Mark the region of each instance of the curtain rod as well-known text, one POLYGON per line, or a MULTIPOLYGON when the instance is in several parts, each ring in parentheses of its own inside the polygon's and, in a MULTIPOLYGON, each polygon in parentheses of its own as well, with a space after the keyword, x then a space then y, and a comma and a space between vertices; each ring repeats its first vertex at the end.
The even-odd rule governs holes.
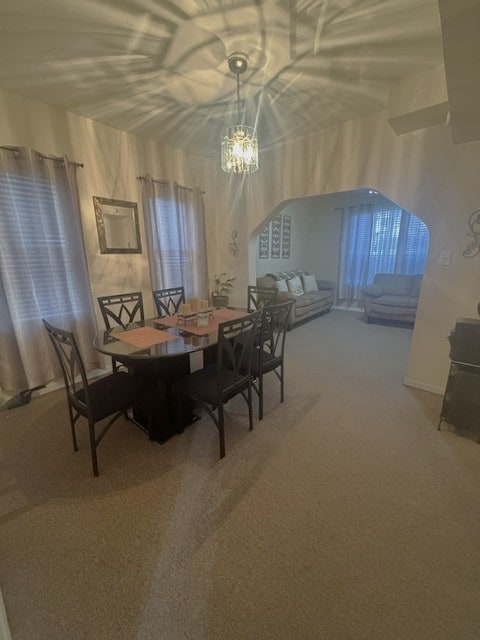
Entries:
MULTIPOLYGON (((32 150, 38 157, 51 160, 60 161, 64 162, 64 157, 60 156, 56 156, 44 154, 35 150, 32 150)), ((19 150, 26 147, 20 147, 4 145, 0 145, 0 148, 10 151, 15 151, 19 152, 19 150)), ((84 164, 74 161, 69 161, 69 164, 78 167, 84 168, 84 164)))
MULTIPOLYGON (((55 156, 51 155, 47 155, 39 152, 36 152, 38 156, 42 158, 51 160, 64 161, 64 158, 60 156, 60 157, 55 156)), ((70 161, 69 159, 68 163, 72 165, 78 167, 84 168, 84 164, 74 161, 70 161)))
MULTIPOLYGON (((153 182, 167 186, 171 183, 169 181, 164 179, 160 179, 150 178, 153 182)), ((174 182, 174 183, 178 188, 185 189, 192 191, 193 191, 193 188, 183 185, 177 184, 179 183, 174 182)), ((139 180, 146 180, 150 177, 148 176, 137 176, 138 181, 139 180)), ((203 195, 206 191, 200 190, 203 195)))

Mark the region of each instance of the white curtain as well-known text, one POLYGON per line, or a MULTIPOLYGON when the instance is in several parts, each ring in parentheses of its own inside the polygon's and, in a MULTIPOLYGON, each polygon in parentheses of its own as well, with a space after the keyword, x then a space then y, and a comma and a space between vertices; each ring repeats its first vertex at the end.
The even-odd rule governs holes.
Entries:
POLYGON ((51 158, 27 148, 0 147, 0 387, 5 391, 14 392, 46 384, 60 375, 59 366, 42 323, 43 318, 63 328, 74 331, 87 367, 99 366, 99 359, 91 344, 95 330, 93 311, 81 229, 76 178, 76 167, 65 158, 51 158))
POLYGON ((370 247, 373 225, 372 206, 369 204, 349 207, 342 213, 342 222, 340 252, 338 285, 337 290, 337 301, 350 303, 361 297, 361 289, 367 281, 370 261, 370 247))
POLYGON ((397 206, 372 210, 372 204, 349 206, 342 214, 342 222, 337 301, 351 303, 360 300, 362 287, 372 282, 376 273, 391 273, 418 274, 424 272, 429 246, 429 236, 427 227, 420 219, 397 206))
POLYGON ((141 178, 143 207, 145 214, 151 279, 153 289, 184 286, 186 298, 193 297, 208 298, 208 281, 205 215, 202 191, 198 188, 190 188, 145 176, 141 178))

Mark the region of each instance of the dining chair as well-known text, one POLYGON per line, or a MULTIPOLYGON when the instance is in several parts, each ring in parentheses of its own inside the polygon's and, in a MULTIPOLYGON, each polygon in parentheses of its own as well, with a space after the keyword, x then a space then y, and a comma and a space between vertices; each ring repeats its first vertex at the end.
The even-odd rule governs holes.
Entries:
MULTIPOLYGON (((129 324, 139 321, 143 324, 145 319, 144 314, 143 297, 141 292, 131 292, 133 293, 118 294, 103 296, 97 298, 105 325, 107 330, 119 326, 125 329, 129 324)), ((119 365, 126 366, 120 359, 112 357, 112 369, 117 372, 119 365)))
POLYGON ((263 378, 265 374, 273 371, 280 381, 280 402, 284 402, 284 355, 286 334, 288 329, 288 322, 293 300, 269 306, 265 306, 262 311, 260 327, 260 341, 258 345, 254 346, 251 365, 252 385, 259 398, 259 420, 263 420, 263 411, 264 389, 263 378))
POLYGON ((159 317, 171 316, 177 314, 181 304, 186 302, 184 287, 180 286, 181 287, 174 287, 156 290, 152 291, 157 312, 159 317))
POLYGON ((107 330, 113 327, 118 326, 125 328, 130 324, 137 321, 144 322, 144 314, 143 297, 141 292, 128 293, 103 296, 97 298, 100 308, 107 330))
POLYGON ((225 457, 225 416, 224 405, 240 393, 248 405, 250 431, 253 427, 251 361, 255 331, 260 321, 260 312, 256 312, 242 318, 219 323, 216 361, 180 379, 175 386, 177 406, 179 415, 181 416, 183 397, 187 396, 198 402, 206 411, 217 427, 219 432, 220 458, 225 457))
POLYGON ((248 311, 262 310, 264 306, 268 306, 277 303, 278 290, 274 287, 264 287, 252 285, 248 285, 247 290, 247 305, 248 311))
POLYGON ((75 424, 81 416, 87 419, 88 423, 91 456, 94 476, 98 476, 97 448, 103 437, 115 421, 123 415, 128 419, 127 410, 132 406, 135 396, 133 381, 132 377, 124 372, 114 372, 92 382, 88 382, 84 364, 73 333, 54 326, 43 318, 43 323, 51 340, 61 367, 65 385, 74 451, 79 451, 76 434, 75 424), (96 423, 110 417, 100 433, 96 434, 96 423))

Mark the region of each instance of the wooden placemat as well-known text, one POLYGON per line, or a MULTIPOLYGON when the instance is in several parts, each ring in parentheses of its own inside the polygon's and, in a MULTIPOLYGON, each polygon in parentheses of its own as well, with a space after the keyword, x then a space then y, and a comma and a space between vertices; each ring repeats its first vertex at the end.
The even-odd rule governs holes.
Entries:
POLYGON ((250 315, 248 311, 245 311, 227 308, 218 308, 213 311, 213 317, 220 322, 224 322, 228 320, 240 319, 246 316, 250 315))
POLYGON ((218 320, 212 319, 209 322, 207 326, 197 326, 196 322, 186 324, 178 320, 178 316, 168 316, 157 319, 155 322, 162 325, 170 327, 175 327, 182 331, 201 336, 206 335, 218 329, 218 320))
POLYGON ((154 345, 162 343, 172 339, 176 339, 178 336, 166 332, 161 330, 150 327, 142 327, 124 332, 115 333, 115 337, 140 349, 144 349, 154 345))

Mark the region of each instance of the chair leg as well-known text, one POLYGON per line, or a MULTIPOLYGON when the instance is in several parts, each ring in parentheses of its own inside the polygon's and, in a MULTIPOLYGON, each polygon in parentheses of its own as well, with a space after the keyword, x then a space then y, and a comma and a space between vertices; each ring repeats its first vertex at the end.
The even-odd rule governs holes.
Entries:
POLYGON ((280 402, 283 403, 284 401, 284 368, 283 361, 280 367, 280 402))
POLYGON ((93 472, 95 477, 98 477, 99 474, 98 469, 98 464, 96 448, 95 437, 95 432, 94 423, 89 420, 89 434, 91 453, 93 472))
MULTIPOLYGON (((74 450, 76 452, 79 450, 76 436, 75 423, 76 418, 74 418, 72 408, 69 402, 68 404, 69 416, 70 420, 70 424, 74 450)), ((78 418, 78 413, 77 416, 78 418)))
POLYGON ((221 459, 225 457, 225 439, 224 416, 224 405, 220 402, 218 406, 218 426, 219 434, 220 456, 221 459))
POLYGON ((252 395, 252 386, 250 383, 247 388, 248 407, 249 415, 249 430, 252 431, 253 429, 253 416, 252 395))
POLYGON ((263 374, 260 373, 259 377, 258 378, 258 387, 259 407, 259 420, 260 422, 263 418, 263 374))

